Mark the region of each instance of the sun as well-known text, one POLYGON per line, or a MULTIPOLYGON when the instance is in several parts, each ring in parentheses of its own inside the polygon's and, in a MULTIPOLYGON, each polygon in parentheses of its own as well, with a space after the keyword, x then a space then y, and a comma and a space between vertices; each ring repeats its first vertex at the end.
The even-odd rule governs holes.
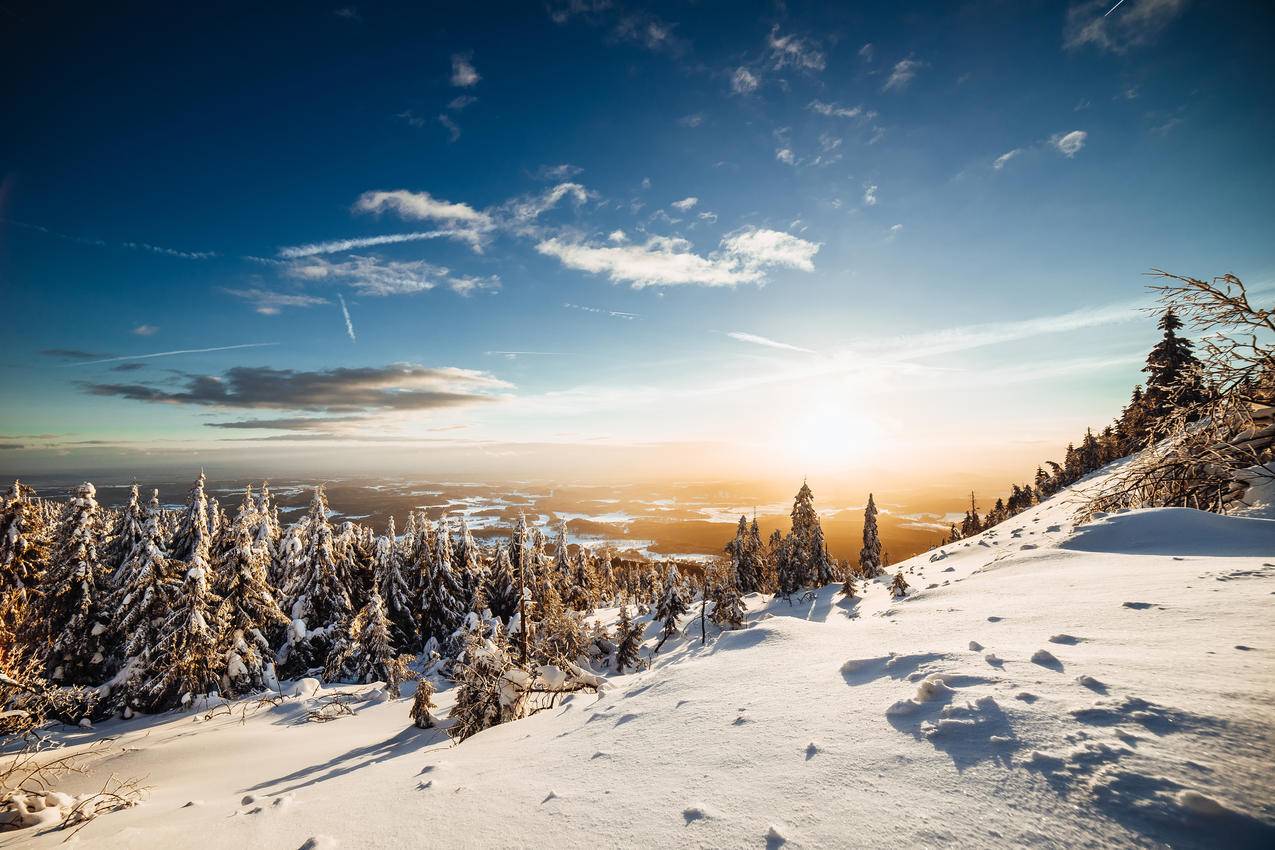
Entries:
POLYGON ((822 399, 797 411, 784 425, 776 442, 787 462, 810 472, 849 468, 870 459, 879 449, 883 440, 882 431, 878 423, 855 408, 849 400, 822 399))

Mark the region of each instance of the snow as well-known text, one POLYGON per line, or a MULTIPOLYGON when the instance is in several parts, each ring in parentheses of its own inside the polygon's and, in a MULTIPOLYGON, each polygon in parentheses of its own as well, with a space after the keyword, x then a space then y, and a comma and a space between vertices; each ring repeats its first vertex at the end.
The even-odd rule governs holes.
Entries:
MULTIPOLYGON (((845 599, 833 585, 793 603, 750 595, 747 628, 698 641, 696 604, 683 620, 687 634, 668 639, 649 670, 609 678, 601 695, 576 694, 529 718, 489 729, 454 747, 443 730, 411 726, 412 684, 396 699, 377 701, 374 688, 334 688, 303 679, 278 706, 244 701, 207 717, 194 711, 103 722, 94 730, 63 729, 59 734, 73 748, 110 738, 87 778, 68 777, 66 793, 88 791, 107 774, 144 777, 153 790, 141 806, 99 817, 75 837, 81 848, 163 848, 480 846, 595 847, 1083 846, 1274 847, 1275 671, 1271 607, 1275 581, 1271 521, 1162 509, 1115 514, 1075 528, 1071 493, 1065 492, 990 531, 895 565, 914 589, 905 599, 891 599, 886 581, 865 582, 859 598, 845 599), (351 693, 356 714, 320 724, 306 721, 305 702, 336 691, 351 693)), ((53 848, 65 834, 22 835, 21 846, 53 848)), ((435 715, 445 719, 453 692, 438 681, 435 715)))

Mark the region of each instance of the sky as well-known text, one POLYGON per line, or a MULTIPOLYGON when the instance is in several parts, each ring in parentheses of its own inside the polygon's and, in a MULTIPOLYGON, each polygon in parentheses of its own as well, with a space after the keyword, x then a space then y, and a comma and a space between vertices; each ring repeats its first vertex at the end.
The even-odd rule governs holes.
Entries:
POLYGON ((271 4, 272 9, 5 2, 5 132, 0 135, 0 285, 7 340, 0 377, 0 472, 28 474, 218 464, 253 470, 400 471, 573 478, 729 476, 910 478, 993 470, 1021 480, 1067 442, 1117 416, 1157 335, 1146 288, 1152 267, 1200 277, 1232 272, 1259 288, 1275 280, 1273 9, 1267 4, 1170 0, 1091 2, 781 3, 568 1, 543 4, 271 4))

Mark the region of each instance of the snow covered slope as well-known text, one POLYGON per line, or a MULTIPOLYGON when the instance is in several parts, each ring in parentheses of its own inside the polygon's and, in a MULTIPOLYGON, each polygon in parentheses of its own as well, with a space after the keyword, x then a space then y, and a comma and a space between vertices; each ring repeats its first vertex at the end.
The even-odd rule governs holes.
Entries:
MULTIPOLYGON (((698 644, 698 619, 686 630, 696 637, 667 643, 652 670, 612 679, 602 697, 578 696, 526 720, 497 727, 454 747, 441 732, 410 727, 407 699, 363 705, 356 717, 306 724, 298 701, 241 718, 242 707, 205 721, 190 713, 115 722, 67 735, 78 742, 113 735, 114 754, 97 763, 94 784, 107 772, 145 777, 154 790, 142 806, 93 821, 74 841, 90 848, 635 847, 1136 846, 1271 847, 1275 836, 1275 521, 1208 516, 1185 510, 1150 510, 1110 516, 1073 530, 1066 493, 981 535, 903 563, 912 595, 893 601, 880 581, 849 602, 828 587, 802 603, 751 599, 750 627, 698 644)), ((0 845, 53 847, 65 834, 0 838, 0 845)))

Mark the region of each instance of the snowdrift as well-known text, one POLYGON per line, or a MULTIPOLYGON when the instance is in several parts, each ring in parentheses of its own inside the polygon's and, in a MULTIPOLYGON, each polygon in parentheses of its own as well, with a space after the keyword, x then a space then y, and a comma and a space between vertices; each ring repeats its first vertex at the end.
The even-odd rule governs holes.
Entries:
MULTIPOLYGON (((401 700, 360 700, 356 715, 321 724, 305 723, 304 703, 333 689, 260 710, 214 715, 177 713, 64 732, 72 747, 113 735, 112 754, 99 761, 84 786, 99 785, 106 773, 145 777, 154 790, 142 806, 92 822, 75 840, 88 848, 556 847, 879 847, 930 846, 1275 847, 1275 674, 1272 608, 1275 574, 1269 522, 1203 515, 1183 510, 1135 511, 1072 528, 1070 494, 1065 493, 978 536, 900 564, 913 592, 901 601, 890 598, 886 580, 870 581, 859 598, 843 599, 832 586, 793 603, 749 597, 749 627, 700 643, 697 617, 688 617, 685 637, 669 641, 649 671, 611 678, 600 695, 576 695, 526 720, 494 727, 454 747, 442 732, 409 726, 410 686, 401 700)), ((0 837, 0 846, 54 847, 63 834, 0 837)), ((451 696, 445 688, 437 697, 444 717, 451 696)))
POLYGON ((1060 544, 1060 548, 1090 552, 1161 555, 1208 555, 1224 553, 1230 556, 1275 557, 1275 520, 1268 519, 1224 516, 1185 508, 1153 508, 1105 516, 1079 528, 1074 536, 1060 544))

